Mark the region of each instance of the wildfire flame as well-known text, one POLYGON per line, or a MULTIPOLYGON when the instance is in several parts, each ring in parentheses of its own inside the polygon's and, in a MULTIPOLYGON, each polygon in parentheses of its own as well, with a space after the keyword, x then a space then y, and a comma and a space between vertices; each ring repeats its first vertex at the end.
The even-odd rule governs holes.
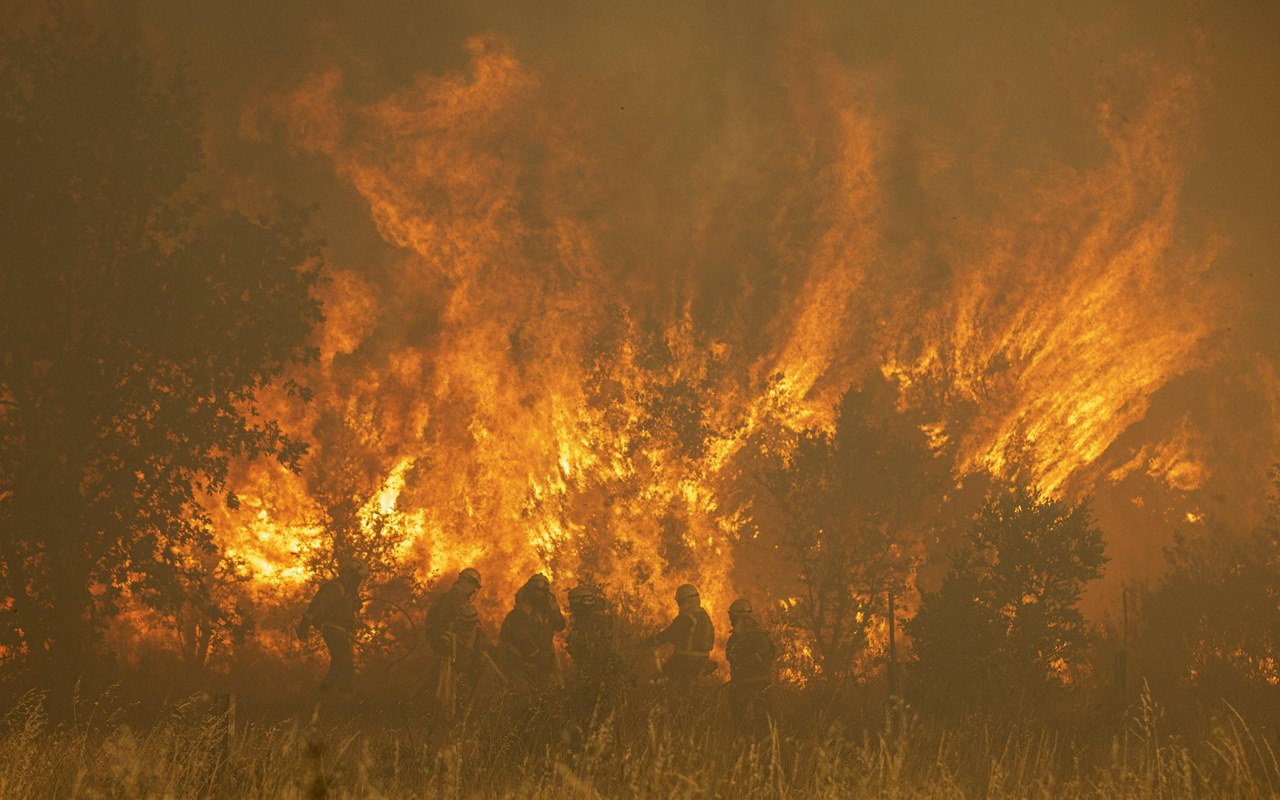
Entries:
MULTIPOLYGON (((603 584, 638 618, 654 622, 669 613, 674 586, 694 581, 712 609, 723 609, 739 593, 778 599, 792 594, 784 575, 777 586, 743 586, 733 558, 743 522, 738 461, 749 442, 783 448, 796 431, 830 429, 840 394, 877 372, 897 384, 901 404, 930 414, 921 434, 962 473, 1024 471, 1048 494, 1141 470, 1184 490, 1202 485, 1207 467, 1195 456, 1195 433, 1185 429, 1100 473, 1104 453, 1146 412, 1153 393, 1195 364, 1216 323, 1197 284, 1214 257, 1214 243, 1183 241, 1178 224, 1197 88, 1190 74, 1162 75, 1125 119, 1108 103, 1097 108, 1098 158, 1086 167, 1057 166, 1000 191, 989 213, 957 214, 938 247, 951 272, 942 291, 902 284, 896 264, 917 262, 921 253, 887 242, 884 176, 893 131, 874 80, 798 43, 783 59, 789 90, 762 148, 785 152, 763 190, 743 200, 733 174, 675 205, 694 219, 667 231, 665 201, 635 189, 634 219, 618 220, 600 211, 618 190, 611 169, 643 181, 643 171, 600 142, 576 93, 554 71, 531 68, 500 38, 485 35, 469 42, 466 72, 426 75, 372 103, 352 99, 339 70, 316 74, 272 107, 296 152, 325 164, 360 196, 379 235, 397 254, 379 267, 337 266, 327 291, 320 364, 304 380, 317 391, 312 408, 280 413, 310 440, 315 461, 358 453, 361 525, 394 516, 401 538, 394 557, 428 583, 470 564, 487 576, 482 602, 497 613, 528 574, 542 570, 562 588, 587 577, 603 584), (721 263, 724 240, 746 241, 770 285, 757 287, 721 263), (761 231, 728 220, 754 204, 768 208, 761 231), (680 254, 640 282, 627 269, 671 253, 680 254), (636 255, 633 226, 649 227, 653 252, 636 255), (708 306, 699 291, 714 284, 729 303, 708 306)), ((239 475, 240 509, 223 511, 218 532, 227 550, 248 565, 257 592, 280 592, 310 579, 305 558, 324 547, 323 515, 307 478, 257 464, 239 475)), ((920 179, 945 202, 950 158, 933 153, 920 179)))

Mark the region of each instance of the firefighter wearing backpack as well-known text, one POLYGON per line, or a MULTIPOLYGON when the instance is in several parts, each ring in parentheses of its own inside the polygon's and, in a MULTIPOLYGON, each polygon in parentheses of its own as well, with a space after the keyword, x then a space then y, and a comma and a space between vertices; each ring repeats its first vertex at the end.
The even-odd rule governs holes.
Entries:
POLYGON ((607 710, 616 698, 622 684, 623 668, 618 651, 616 620, 608 605, 600 588, 592 583, 583 583, 568 591, 571 626, 566 637, 566 651, 573 663, 574 673, 570 696, 571 705, 583 722, 589 721, 594 714, 607 710))
POLYGON ((650 645, 668 645, 674 649, 662 666, 662 676, 685 688, 697 677, 714 672, 716 666, 709 656, 715 640, 715 631, 710 617, 702 607, 697 589, 689 584, 683 584, 676 590, 675 597, 680 612, 666 629, 647 640, 650 645))
POLYGON ((320 631, 329 654, 330 664, 320 688, 322 693, 348 699, 352 695, 354 668, 354 636, 359 626, 359 614, 363 604, 358 590, 370 572, 365 562, 358 559, 341 561, 338 576, 321 585, 310 602, 296 630, 299 640, 306 642, 312 628, 320 631))
POLYGON ((469 703, 489 653, 490 645, 481 628, 472 599, 482 586, 479 571, 469 567, 460 571, 452 586, 429 609, 425 624, 427 639, 434 653, 430 674, 430 685, 434 691, 435 706, 448 718, 452 718, 459 708, 469 703))
POLYGON ((777 652, 769 634, 755 620, 750 602, 739 598, 730 605, 729 614, 732 630, 726 645, 726 655, 730 670, 730 699, 735 722, 740 730, 758 729, 766 718, 765 694, 772 677, 772 666, 777 652))

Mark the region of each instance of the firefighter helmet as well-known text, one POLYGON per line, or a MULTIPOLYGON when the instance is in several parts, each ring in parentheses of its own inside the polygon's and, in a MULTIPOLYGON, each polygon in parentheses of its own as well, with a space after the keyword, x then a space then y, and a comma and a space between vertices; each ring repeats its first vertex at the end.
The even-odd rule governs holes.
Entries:
POLYGON ((339 574, 344 577, 354 577, 362 580, 368 577, 369 572, 369 568, 365 561, 355 558, 342 561, 339 566, 339 574))
POLYGON ((682 603, 688 600, 699 598, 698 590, 691 584, 683 584, 677 588, 675 595, 676 603, 682 603))
POLYGON ((568 595, 569 602, 572 607, 590 608, 598 606, 603 602, 603 598, 599 588, 591 584, 583 583, 569 590, 568 595))

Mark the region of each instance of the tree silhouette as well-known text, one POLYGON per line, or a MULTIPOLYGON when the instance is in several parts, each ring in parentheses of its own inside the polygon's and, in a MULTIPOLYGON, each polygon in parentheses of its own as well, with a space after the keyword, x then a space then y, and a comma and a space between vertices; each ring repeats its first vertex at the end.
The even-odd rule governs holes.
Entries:
POLYGON ((1180 532, 1165 553, 1169 570, 1143 598, 1137 643, 1138 669, 1160 698, 1193 699, 1210 706, 1225 699, 1237 708, 1280 708, 1280 577, 1280 468, 1273 472, 1272 514, 1261 527, 1242 533, 1210 524, 1194 533, 1180 532))
POLYGON ((856 672, 872 627, 886 619, 886 592, 892 589, 902 595, 911 576, 919 530, 928 521, 929 500, 945 472, 929 450, 917 422, 894 409, 892 388, 879 381, 849 392, 841 399, 834 432, 802 432, 790 456, 764 471, 761 482, 768 490, 752 510, 763 534, 795 567, 799 593, 782 608, 779 621, 811 648, 815 668, 826 678, 839 679, 856 672))
POLYGON ((1018 709, 1071 682, 1086 640, 1085 623, 1077 605, 1086 582, 1100 577, 1106 559, 1101 531, 1094 527, 1086 502, 1070 505, 1058 499, 1041 499, 1028 487, 1020 485, 992 494, 980 510, 963 543, 949 554, 949 569, 938 592, 924 595, 917 616, 907 624, 917 659, 912 695, 927 704, 945 710, 1007 705, 1018 709))
POLYGON ((200 498, 230 496, 225 484, 230 459, 271 455, 292 466, 304 451, 254 404, 258 391, 313 355, 307 339, 321 312, 310 291, 317 278, 317 248, 303 237, 298 214, 275 221, 254 220, 182 193, 189 176, 202 165, 197 94, 180 70, 169 75, 121 42, 59 24, 34 34, 0 42, 0 373, 0 608, 0 634, 9 653, 69 676, 92 661, 99 631, 124 593, 169 611, 209 609, 212 566, 219 561, 200 498))

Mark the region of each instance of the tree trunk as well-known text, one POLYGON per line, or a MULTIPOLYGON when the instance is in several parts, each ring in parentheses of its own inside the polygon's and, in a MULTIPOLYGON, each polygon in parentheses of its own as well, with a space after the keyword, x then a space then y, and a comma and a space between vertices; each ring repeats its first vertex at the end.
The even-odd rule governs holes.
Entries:
POLYGON ((76 459, 70 458, 57 472, 57 482, 48 492, 47 523, 53 538, 48 549, 48 596, 53 599, 46 641, 49 671, 45 677, 55 691, 69 691, 82 679, 90 687, 102 681, 102 663, 96 658, 99 635, 94 598, 91 589, 93 578, 93 542, 97 532, 85 529, 82 497, 79 484, 80 468, 76 459))

